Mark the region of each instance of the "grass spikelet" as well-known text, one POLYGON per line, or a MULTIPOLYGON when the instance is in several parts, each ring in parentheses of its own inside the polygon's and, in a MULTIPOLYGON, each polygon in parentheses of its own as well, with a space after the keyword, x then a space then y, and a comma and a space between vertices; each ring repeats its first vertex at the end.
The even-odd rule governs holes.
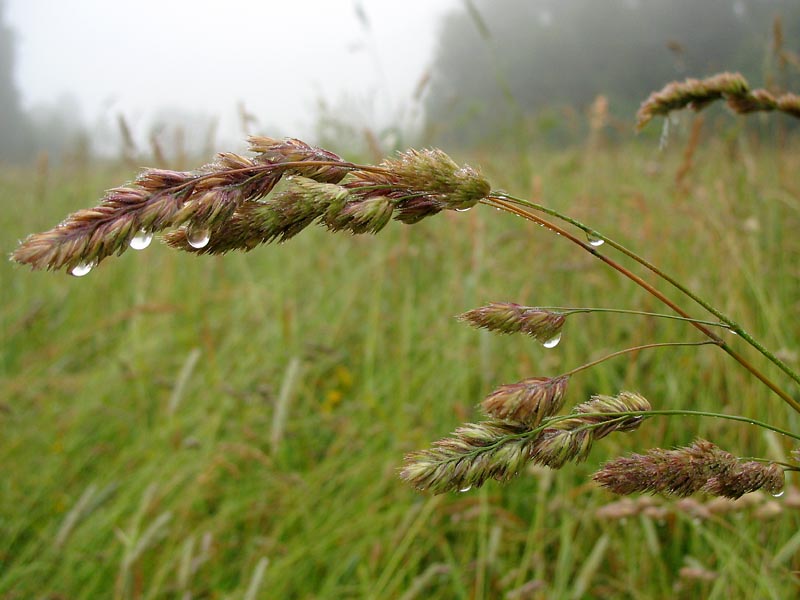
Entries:
POLYGON ((525 379, 516 383, 503 385, 495 390, 482 401, 481 405, 488 415, 495 418, 520 422, 524 423, 532 428, 538 426, 544 418, 554 415, 561 409, 569 380, 568 376, 563 375, 555 378, 537 377, 525 379))
POLYGON ((593 443, 615 431, 629 431, 639 427, 644 417, 625 414, 632 411, 640 412, 650 410, 650 403, 640 395, 629 392, 622 392, 615 397, 605 396, 594 396, 588 401, 577 406, 573 409, 571 418, 559 421, 544 430, 539 438, 535 441, 531 458, 536 463, 556 469, 560 468, 568 462, 579 462, 585 460, 591 450, 593 443))
POLYGON ((762 489, 770 494, 777 495, 783 490, 785 484, 784 471, 780 466, 774 463, 764 463, 756 461, 749 461, 737 464, 735 468, 710 478, 709 478, 702 490, 712 495, 736 499, 747 493, 762 489))
POLYGON ((394 209, 393 201, 383 196, 375 196, 345 203, 338 211, 329 211, 324 220, 325 225, 332 231, 346 230, 355 234, 368 233, 377 233, 388 223, 392 216, 394 209))
POLYGON ((566 319, 564 313, 533 307, 528 307, 513 303, 491 303, 462 314, 458 318, 475 327, 484 328, 490 331, 509 334, 518 333, 524 333, 543 343, 553 339, 560 334, 566 319))

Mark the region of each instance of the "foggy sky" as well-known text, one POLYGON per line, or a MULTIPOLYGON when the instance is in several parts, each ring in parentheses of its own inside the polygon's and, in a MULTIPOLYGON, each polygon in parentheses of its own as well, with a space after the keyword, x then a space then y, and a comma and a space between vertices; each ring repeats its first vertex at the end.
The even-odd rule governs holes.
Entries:
POLYGON ((359 3, 367 19, 359 18, 356 1, 348 0, 259 1, 161 0, 6 0, 6 19, 17 35, 15 77, 25 109, 38 104, 60 102, 66 93, 78 100, 83 120, 90 125, 113 121, 120 112, 136 127, 148 123, 162 106, 220 117, 222 138, 241 138, 236 106, 241 101, 258 119, 261 132, 279 128, 281 134, 302 136, 308 134, 320 98, 332 106, 355 106, 368 125, 379 127, 411 103, 412 92, 431 63, 438 17, 458 4, 458 0, 407 0, 402 3, 368 0, 359 3))

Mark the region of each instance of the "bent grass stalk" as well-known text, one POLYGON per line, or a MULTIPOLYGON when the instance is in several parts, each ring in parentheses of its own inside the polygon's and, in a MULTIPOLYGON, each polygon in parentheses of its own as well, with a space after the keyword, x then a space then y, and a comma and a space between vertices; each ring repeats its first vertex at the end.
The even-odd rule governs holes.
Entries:
MULTIPOLYGON (((679 346, 717 345, 799 414, 800 403, 721 338, 712 328, 720 327, 733 331, 799 385, 800 376, 729 317, 643 257, 574 218, 546 206, 494 190, 475 168, 457 164, 441 150, 409 150, 375 165, 356 164, 296 139, 249 138, 253 159, 223 152, 214 162, 193 172, 146 169, 132 184, 110 190, 97 207, 76 212, 49 231, 28 236, 12 254, 12 260, 36 269, 65 269, 80 277, 110 255, 147 246, 153 233, 161 233, 168 246, 198 254, 222 254, 234 250, 249 251, 261 244, 287 241, 315 222, 334 232, 377 233, 393 219, 409 225, 445 210, 467 210, 480 202, 539 225, 573 243, 637 285, 677 314, 668 315, 617 308, 543 308, 496 302, 460 316, 471 325, 502 333, 525 333, 550 348, 558 343, 566 317, 580 313, 617 313, 682 320, 706 336, 708 341, 650 343, 614 352, 554 377, 533 377, 495 389, 481 404, 492 420, 465 425, 429 449, 409 454, 399 475, 418 489, 439 493, 479 486, 491 479, 505 481, 514 477, 532 461, 556 469, 586 459, 594 443, 612 432, 630 431, 652 416, 713 417, 748 423, 800 440, 796 434, 748 417, 687 410, 653 410, 647 398, 625 390, 614 396, 596 395, 559 417, 571 376, 612 358, 645 349, 679 346), (695 318, 682 305, 598 249, 603 245, 627 256, 715 316, 718 322, 695 318), (584 232, 586 241, 537 213, 558 219, 584 232)), ((791 463, 752 460, 745 462, 701 439, 692 446, 672 451, 657 450, 608 463, 594 478, 622 494, 637 491, 690 493, 697 491, 732 497, 760 487, 777 492, 783 485, 783 470, 800 470, 791 463), (695 456, 703 456, 707 478, 691 475, 695 456), (638 478, 626 479, 624 464, 638 470, 638 478), (654 469, 664 481, 650 483, 645 475, 654 469)), ((706 79, 672 83, 646 100, 639 112, 639 128, 656 116, 687 107, 697 110, 721 98, 737 113, 772 109, 800 118, 800 98, 791 94, 776 96, 763 90, 751 91, 742 75, 725 73, 706 79)))

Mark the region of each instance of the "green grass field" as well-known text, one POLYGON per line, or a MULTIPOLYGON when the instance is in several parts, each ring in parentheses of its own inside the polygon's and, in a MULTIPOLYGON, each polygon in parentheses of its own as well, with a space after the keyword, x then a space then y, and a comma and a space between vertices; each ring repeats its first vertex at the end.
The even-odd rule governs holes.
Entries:
MULTIPOLYGON (((657 445, 672 446, 703 436, 740 455, 784 458, 789 442, 733 422, 655 417, 631 434, 615 434, 597 444, 588 462, 556 472, 534 468, 510 483, 436 497, 420 495, 396 478, 404 453, 425 447, 463 422, 480 418, 475 406, 493 387, 535 375, 555 375, 617 349, 655 341, 701 340, 686 324, 635 316, 600 314, 571 316, 560 345, 550 351, 529 339, 495 336, 465 326, 452 317, 489 301, 515 301, 529 305, 594 306, 663 311, 655 301, 591 257, 542 229, 480 205, 469 212, 443 214, 410 227, 395 222, 377 236, 352 237, 313 227, 285 245, 260 247, 248 254, 197 258, 157 245, 108 260, 84 278, 28 271, 4 261, 0 266, 0 369, 0 599, 191 598, 462 598, 792 598, 798 594, 800 510, 795 488, 778 499, 757 492, 733 507, 701 497, 688 501, 633 499, 635 511, 589 481, 589 475, 604 459, 657 445)), ((458 156, 480 166, 495 186, 560 208, 631 247, 703 293, 797 369, 800 301, 800 152, 761 147, 740 134, 723 143, 705 140, 681 189, 675 183, 685 141, 678 135, 662 153, 650 142, 615 149, 458 156)), ((641 392, 658 408, 689 408, 743 414, 798 431, 800 419, 715 346, 653 350, 615 359, 572 379, 567 405, 583 402, 592 393, 641 392)), ((51 172, 44 183, 34 170, 2 173, 0 193, 4 253, 29 232, 45 230, 135 173, 99 167, 51 172)), ((742 351, 798 398, 799 391, 742 344, 742 351)))

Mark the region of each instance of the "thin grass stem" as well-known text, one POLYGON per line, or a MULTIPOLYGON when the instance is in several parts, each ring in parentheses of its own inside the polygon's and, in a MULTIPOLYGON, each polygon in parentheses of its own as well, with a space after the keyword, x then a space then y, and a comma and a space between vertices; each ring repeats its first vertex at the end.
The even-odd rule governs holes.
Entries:
MULTIPOLYGON (((549 230, 564 237, 582 248, 638 285, 682 316, 690 320, 691 324, 720 346, 727 353, 789 405, 794 410, 800 414, 800 403, 773 382, 746 359, 727 344, 715 333, 700 323, 693 322, 689 314, 652 285, 648 283, 625 267, 596 250, 596 248, 555 224, 511 202, 505 201, 503 195, 492 194, 480 202, 521 217, 543 226, 549 230)), ((731 322, 733 330, 738 332, 741 328, 731 322)), ((795 380, 800 382, 800 378, 794 373, 795 380)), ((787 366, 788 372, 793 373, 787 366)))
POLYGON ((571 224, 585 232, 591 238, 601 240, 643 266, 674 287, 719 319, 727 328, 738 335, 793 380, 800 385, 800 375, 746 331, 742 326, 671 276, 641 256, 621 244, 579 221, 556 210, 537 203, 513 196, 504 192, 492 193, 492 197, 500 198, 549 215, 571 224))
POLYGON ((595 366, 610 359, 626 354, 635 352, 646 349, 668 347, 691 346, 714 345, 720 345, 715 341, 709 340, 697 342, 672 342, 654 343, 636 346, 617 351, 575 368, 561 375, 560 377, 571 376, 577 373, 595 366))

